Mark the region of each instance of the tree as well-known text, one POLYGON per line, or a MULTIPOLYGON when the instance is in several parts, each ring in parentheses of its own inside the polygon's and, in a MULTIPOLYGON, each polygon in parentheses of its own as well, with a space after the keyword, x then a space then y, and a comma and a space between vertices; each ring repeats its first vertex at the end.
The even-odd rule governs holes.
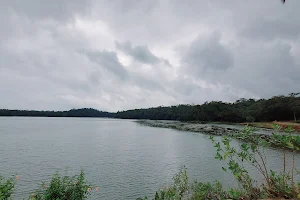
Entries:
POLYGON ((300 97, 297 97, 300 95, 300 91, 299 93, 293 93, 289 94, 290 96, 290 106, 293 112, 294 118, 295 123, 297 121, 296 114, 298 112, 300 112, 300 97))

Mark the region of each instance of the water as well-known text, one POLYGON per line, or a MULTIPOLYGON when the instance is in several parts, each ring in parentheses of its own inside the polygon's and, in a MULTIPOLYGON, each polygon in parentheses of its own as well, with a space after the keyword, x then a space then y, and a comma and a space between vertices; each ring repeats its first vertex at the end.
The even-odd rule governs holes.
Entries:
MULTIPOLYGON (((215 151, 207 135, 203 135, 198 133, 184 132, 168 129, 148 127, 140 125, 130 120, 75 118, 42 118, 20 117, 0 117, 0 175, 7 176, 19 174, 20 178, 16 185, 16 189, 13 198, 17 200, 25 198, 44 181, 48 183, 54 172, 58 171, 62 174, 70 174, 79 173, 80 169, 84 169, 88 180, 95 185, 99 186, 99 191, 94 191, 90 199, 105 199, 109 200, 134 199, 148 195, 153 195, 155 191, 165 184, 170 183, 174 174, 179 170, 181 166, 185 165, 190 176, 201 181, 212 181, 217 179, 227 185, 231 185, 235 183, 230 175, 222 172, 220 162, 214 159, 215 151)), ((281 160, 280 151, 271 149, 267 151, 269 159, 269 165, 275 169, 279 168, 281 160)), ((300 165, 298 161, 295 166, 300 165)))

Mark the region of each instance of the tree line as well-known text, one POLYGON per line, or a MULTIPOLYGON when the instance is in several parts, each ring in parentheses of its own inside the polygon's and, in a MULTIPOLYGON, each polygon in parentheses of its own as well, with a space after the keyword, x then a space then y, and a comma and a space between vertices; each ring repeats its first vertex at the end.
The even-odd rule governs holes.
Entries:
POLYGON ((72 109, 68 111, 45 111, 25 110, 14 110, 4 109, 0 109, 0 116, 22 116, 41 117, 112 117, 112 113, 100 111, 95 109, 89 108, 84 108, 80 109, 72 109))
POLYGON ((231 103, 219 101, 206 102, 201 105, 187 105, 165 106, 143 109, 138 109, 123 111, 119 111, 115 113, 105 112, 90 108, 74 109, 67 111, 39 111, 17 110, 0 109, 0 116, 25 116, 48 117, 105 117, 127 119, 141 119, 164 120, 195 121, 227 122, 253 122, 272 121, 276 120, 280 121, 291 120, 297 121, 297 118, 300 117, 300 93, 293 93, 287 96, 279 95, 281 96, 275 96, 269 99, 240 99, 235 102, 231 103))
POLYGON ((219 101, 206 102, 201 105, 181 105, 164 107, 162 106, 154 108, 129 110, 115 113, 113 117, 129 119, 141 119, 164 120, 196 121, 226 122, 253 122, 272 121, 276 120, 280 121, 287 120, 293 120, 297 121, 297 118, 300 114, 300 100, 299 93, 293 93, 288 96, 275 96, 269 99, 261 99, 257 100, 253 99, 240 99, 233 103, 230 103, 219 101))

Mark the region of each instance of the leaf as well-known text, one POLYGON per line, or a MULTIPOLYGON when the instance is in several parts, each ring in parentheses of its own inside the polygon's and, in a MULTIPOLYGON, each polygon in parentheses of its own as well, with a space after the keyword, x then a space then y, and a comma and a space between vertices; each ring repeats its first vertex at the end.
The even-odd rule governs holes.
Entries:
POLYGON ((216 157, 215 155, 215 159, 223 160, 221 159, 223 159, 220 153, 217 152, 216 157))
POLYGON ((227 169, 223 167, 222 166, 222 170, 226 172, 227 172, 227 169))
POLYGON ((287 145, 292 148, 294 148, 294 145, 292 143, 288 142, 287 141, 287 145))

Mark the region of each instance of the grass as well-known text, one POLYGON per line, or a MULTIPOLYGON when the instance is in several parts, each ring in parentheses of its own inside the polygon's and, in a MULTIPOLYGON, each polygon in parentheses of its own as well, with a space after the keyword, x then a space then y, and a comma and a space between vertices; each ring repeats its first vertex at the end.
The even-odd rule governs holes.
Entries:
POLYGON ((288 127, 289 126, 295 130, 295 131, 300 132, 300 124, 298 123, 287 121, 274 121, 272 122, 250 122, 240 123, 243 125, 247 125, 259 128, 273 129, 273 124, 276 124, 282 127, 283 129, 288 127))

